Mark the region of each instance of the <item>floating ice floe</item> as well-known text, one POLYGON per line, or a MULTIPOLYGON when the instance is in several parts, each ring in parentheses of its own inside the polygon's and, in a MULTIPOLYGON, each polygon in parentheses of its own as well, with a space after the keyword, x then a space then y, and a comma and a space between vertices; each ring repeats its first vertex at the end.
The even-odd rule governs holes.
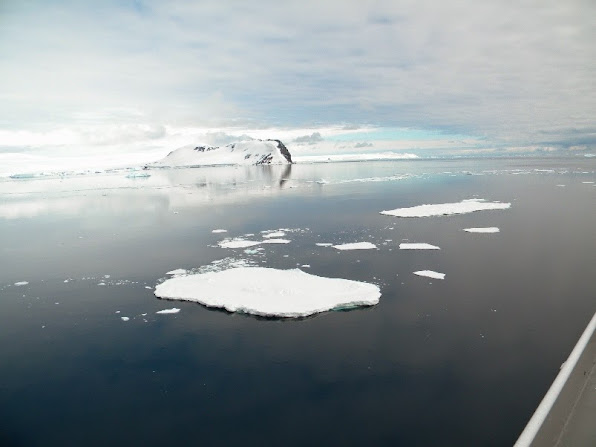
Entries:
POLYGON ((20 282, 16 282, 15 281, 14 286, 23 286, 29 284, 29 282, 27 281, 18 281, 20 282))
POLYGON ((281 238, 286 235, 286 233, 282 231, 277 231, 273 232, 270 232, 263 234, 263 238, 281 238))
POLYGON ((401 243, 398 247, 402 250, 438 250, 441 248, 427 243, 401 243))
POLYGON ((420 271, 416 271, 412 273, 419 276, 426 277, 434 279, 438 279, 442 280, 445 278, 445 274, 430 270, 424 270, 420 271))
POLYGON ((123 317, 125 316, 121 317, 121 320, 126 322, 127 321, 131 320, 130 319, 129 317, 123 317))
POLYGON ((164 309, 156 312, 156 314, 174 314, 180 312, 180 309, 178 308, 172 308, 168 309, 164 309))
POLYGON ((482 199, 468 199, 460 202, 439 204, 426 204, 418 206, 381 211, 380 214, 389 215, 397 217, 428 217, 446 215, 453 215, 470 213, 475 211, 508 209, 511 205, 510 203, 494 202, 487 202, 482 199))
POLYGON ((501 231, 498 227, 479 227, 477 228, 465 228, 463 231, 471 233, 497 233, 501 231))
POLYGON ((173 276, 179 275, 183 275, 187 273, 187 270, 185 269, 180 268, 178 269, 177 269, 170 271, 165 274, 170 275, 175 275, 173 276))
POLYGON ((594 181, 584 181, 581 183, 586 184, 594 184, 594 181))
POLYGON ((369 242, 358 242, 356 243, 349 243, 337 245, 333 245, 333 248, 344 251, 345 250, 358 250, 377 249, 376 245, 369 242))
POLYGON ((331 243, 317 243, 314 245, 318 246, 323 247, 328 247, 334 245, 331 243))
POLYGON ((228 231, 225 229, 216 229, 212 230, 212 233, 225 233, 228 231))
POLYGON ((321 312, 363 306, 370 306, 378 303, 380 295, 380 288, 373 284, 337 278, 329 278, 312 275, 298 269, 286 270, 258 267, 241 267, 220 271, 172 278, 156 286, 154 294, 161 298, 195 301, 210 307, 223 308, 231 312, 247 313, 262 316, 291 318, 308 316, 321 312))
POLYGON ((287 244, 291 242, 290 240, 284 239, 275 238, 273 239, 267 239, 261 242, 264 244, 287 244))
POLYGON ((222 248, 246 248, 262 244, 260 241, 256 241, 240 239, 234 239, 232 240, 227 240, 221 241, 217 244, 222 248))

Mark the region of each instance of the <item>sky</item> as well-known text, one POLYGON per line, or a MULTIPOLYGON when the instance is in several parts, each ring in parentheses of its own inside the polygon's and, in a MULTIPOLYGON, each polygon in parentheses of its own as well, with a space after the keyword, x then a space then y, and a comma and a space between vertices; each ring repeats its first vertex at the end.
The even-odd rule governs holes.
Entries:
POLYGON ((0 154, 82 155, 113 152, 159 154, 185 144, 224 144, 239 138, 281 138, 298 151, 381 150, 423 151, 443 148, 467 154, 476 151, 596 151, 596 3, 592 0, 487 1, 317 0, 192 1, 126 0, 0 0, 0 154))

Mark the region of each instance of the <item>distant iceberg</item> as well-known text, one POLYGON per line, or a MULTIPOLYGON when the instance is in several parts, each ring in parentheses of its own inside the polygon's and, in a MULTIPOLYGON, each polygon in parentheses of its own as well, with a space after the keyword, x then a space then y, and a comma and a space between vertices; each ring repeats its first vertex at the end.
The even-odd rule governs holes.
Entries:
POLYGON ((402 243, 399 245, 399 249, 404 250, 438 250, 441 248, 427 243, 402 243))
POLYGON ((198 302, 209 307, 223 308, 229 311, 269 317, 298 318, 336 309, 343 309, 361 306, 369 306, 377 304, 381 293, 379 287, 373 284, 338 278, 329 278, 312 275, 298 269, 286 270, 258 267, 241 267, 220 271, 171 278, 155 287, 155 295, 160 298, 175 299, 198 302))
POLYGON ((234 143, 219 147, 207 146, 185 146, 171 152, 164 158, 147 166, 157 167, 183 167, 229 165, 257 165, 292 164, 291 154, 283 143, 279 140, 249 140, 234 143))
POLYGON ((417 271, 413 272, 415 275, 434 279, 438 279, 442 280, 445 278, 445 274, 430 270, 423 270, 421 271, 417 271))
POLYGON ((426 217, 446 215, 451 215, 464 214, 478 211, 489 210, 500 210, 510 208, 511 203, 493 202, 487 202, 482 199, 470 199, 455 203, 431 204, 427 204, 411 207, 381 211, 380 214, 388 215, 398 217, 426 217))

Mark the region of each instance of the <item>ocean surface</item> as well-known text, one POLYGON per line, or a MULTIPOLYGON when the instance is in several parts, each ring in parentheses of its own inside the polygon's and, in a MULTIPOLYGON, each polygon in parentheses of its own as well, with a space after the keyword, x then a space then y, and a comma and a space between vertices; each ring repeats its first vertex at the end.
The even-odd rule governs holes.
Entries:
POLYGON ((217 446, 363 446, 506 446, 514 443, 596 310, 596 159, 552 158, 417 160, 237 168, 229 167, 116 172, 66 177, 0 180, 0 446, 131 446, 194 445, 217 446), (210 309, 196 303, 156 299, 152 290, 173 268, 196 269, 238 261, 279 269, 299 268, 316 275, 377 283, 383 293, 377 306, 349 311, 334 311, 299 320, 265 319, 210 309), (404 219, 378 214, 383 210, 426 204, 453 202, 475 198, 511 203, 511 208, 462 215, 404 219), (286 228, 289 245, 264 245, 259 252, 219 248, 219 240, 286 228), (345 243, 374 242, 377 250, 341 251, 315 243, 345 243), (441 250, 399 251, 401 242, 431 243, 441 250), (499 227, 499 234, 475 234, 462 231, 470 227, 499 227), (416 276, 417 269, 446 273, 444 281, 416 276), (182 309, 176 314, 163 315, 155 312, 174 307, 182 309))

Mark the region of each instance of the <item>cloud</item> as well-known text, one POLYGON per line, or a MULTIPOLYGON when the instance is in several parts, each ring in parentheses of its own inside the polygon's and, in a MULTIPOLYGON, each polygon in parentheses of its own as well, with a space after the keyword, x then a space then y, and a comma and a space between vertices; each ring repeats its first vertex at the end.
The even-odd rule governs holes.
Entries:
POLYGON ((320 133, 321 132, 313 132, 312 134, 308 135, 304 135, 293 139, 293 142, 300 144, 307 144, 312 145, 320 142, 324 140, 320 133))
POLYGON ((373 147, 374 145, 370 142, 359 142, 354 145, 354 148, 360 148, 373 147))
MULTIPOLYGON (((593 81, 596 77, 596 29, 591 22, 596 13, 596 2, 573 0, 563 2, 531 0, 524 3, 460 1, 375 1, 345 0, 276 2, 269 0, 236 3, 212 1, 75 2, 70 0, 34 1, 5 3, 0 17, 0 56, 4 62, 0 75, 0 129, 15 131, 45 131, 86 125, 107 126, 132 125, 157 129, 170 126, 220 127, 224 125, 310 127, 341 123, 349 127, 368 124, 441 130, 478 136, 501 145, 596 146, 593 125, 596 97, 593 81)), ((122 131, 123 142, 135 132, 122 131)))

